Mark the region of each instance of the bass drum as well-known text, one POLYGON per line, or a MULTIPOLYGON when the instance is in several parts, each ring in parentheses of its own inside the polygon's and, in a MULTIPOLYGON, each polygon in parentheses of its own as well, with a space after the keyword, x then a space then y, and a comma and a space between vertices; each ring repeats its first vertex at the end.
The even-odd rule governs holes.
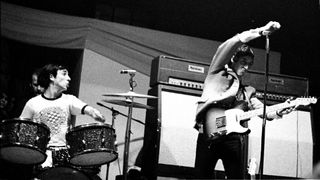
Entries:
POLYGON ((13 163, 22 164, 28 165, 39 164, 43 163, 46 159, 46 147, 50 139, 50 130, 45 124, 41 123, 37 123, 32 121, 29 119, 14 118, 16 119, 11 119, 3 120, 0 124, 0 157, 5 160, 13 163))
POLYGON ((78 170, 74 168, 61 166, 59 167, 54 167, 47 170, 42 173, 38 176, 39 179, 44 180, 83 180, 92 180, 90 177, 78 170))

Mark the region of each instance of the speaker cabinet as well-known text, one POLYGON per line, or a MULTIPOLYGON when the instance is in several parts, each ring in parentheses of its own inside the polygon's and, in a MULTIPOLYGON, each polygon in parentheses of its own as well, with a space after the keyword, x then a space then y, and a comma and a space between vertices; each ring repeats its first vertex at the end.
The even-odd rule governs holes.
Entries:
MULTIPOLYGON (((311 113, 308 111, 296 110, 280 119, 276 119, 272 121, 266 121, 264 161, 264 175, 289 177, 300 178, 306 178, 312 174, 313 160, 313 147, 312 128, 311 113)), ((261 142, 262 118, 256 117, 248 121, 248 125, 251 130, 248 143, 248 159, 253 158, 257 159, 258 166, 260 164, 261 142)), ((258 167, 256 173, 258 173, 258 167)))
POLYGON ((147 104, 158 108, 147 110, 143 152, 144 167, 142 167, 142 172, 148 176, 148 179, 155 179, 159 176, 178 177, 187 177, 192 178, 195 158, 196 141, 198 132, 193 127, 195 122, 194 119, 196 111, 197 103, 196 103, 201 94, 201 90, 190 89, 168 85, 162 85, 160 84, 153 87, 149 92, 150 95, 158 96, 158 99, 149 99, 147 104))

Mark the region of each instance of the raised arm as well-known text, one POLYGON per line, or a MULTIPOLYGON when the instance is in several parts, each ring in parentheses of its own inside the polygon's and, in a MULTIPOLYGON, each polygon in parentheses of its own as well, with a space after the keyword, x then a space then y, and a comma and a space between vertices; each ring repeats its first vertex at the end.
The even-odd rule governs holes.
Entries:
POLYGON ((270 21, 270 22, 265 25, 265 26, 254 29, 251 29, 238 34, 232 37, 221 44, 218 48, 213 58, 210 66, 209 73, 215 72, 217 70, 221 69, 227 64, 231 61, 233 54, 238 46, 243 43, 246 43, 261 36, 265 34, 271 33, 280 28, 280 24, 278 22, 270 21))

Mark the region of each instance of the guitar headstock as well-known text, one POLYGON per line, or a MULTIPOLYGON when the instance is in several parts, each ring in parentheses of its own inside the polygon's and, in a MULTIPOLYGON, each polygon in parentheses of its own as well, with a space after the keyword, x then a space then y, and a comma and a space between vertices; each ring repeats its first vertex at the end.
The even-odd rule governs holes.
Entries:
POLYGON ((306 106, 310 104, 315 104, 317 102, 317 98, 313 97, 308 97, 310 98, 297 98, 294 100, 290 102, 290 103, 294 102, 296 106, 297 105, 301 105, 306 106))

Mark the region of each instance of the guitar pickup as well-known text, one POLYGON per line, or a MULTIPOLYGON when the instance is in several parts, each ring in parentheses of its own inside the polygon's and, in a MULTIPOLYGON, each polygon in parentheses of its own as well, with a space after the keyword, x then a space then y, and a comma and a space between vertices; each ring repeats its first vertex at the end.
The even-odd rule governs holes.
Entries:
POLYGON ((216 127, 218 128, 222 128, 226 126, 226 117, 224 116, 222 117, 216 118, 216 127))

